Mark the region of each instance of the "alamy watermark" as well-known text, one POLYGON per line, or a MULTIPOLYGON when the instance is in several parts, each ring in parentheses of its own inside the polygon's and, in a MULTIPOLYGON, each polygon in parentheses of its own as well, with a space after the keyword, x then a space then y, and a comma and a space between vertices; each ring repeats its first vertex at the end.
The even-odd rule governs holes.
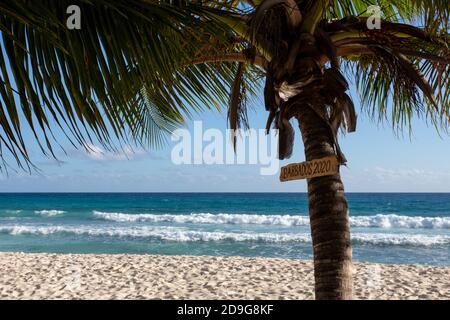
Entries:
POLYGON ((171 140, 178 143, 173 147, 171 154, 171 159, 174 164, 179 165, 184 164, 193 165, 199 165, 203 164, 210 165, 260 165, 260 175, 274 175, 279 171, 278 148, 278 130, 271 130, 266 134, 265 129, 260 129, 236 130, 237 141, 235 150, 234 151, 231 137, 232 131, 228 129, 225 134, 218 129, 210 128, 204 131, 202 121, 194 121, 194 129, 192 134, 188 129, 177 129, 172 133, 171 140))
POLYGON ((66 273, 67 275, 65 279, 66 285, 66 289, 71 290, 69 291, 79 290, 81 287, 81 267, 78 265, 72 265, 67 268, 66 273))
MULTIPOLYGON (((81 8, 77 5, 71 5, 67 7, 66 13, 69 15, 66 21, 66 25, 69 30, 81 30, 81 8)), ((366 23, 368 29, 371 30, 377 29, 381 29, 381 7, 377 5, 372 5, 367 8, 367 12, 369 16, 366 23)))
POLYGON ((75 5, 71 5, 67 7, 66 13, 69 14, 69 15, 66 21, 66 25, 69 30, 75 30, 73 29, 80 30, 81 28, 81 10, 79 6, 75 5))
POLYGON ((367 20, 366 24, 368 29, 371 30, 377 30, 381 29, 381 7, 376 5, 372 5, 367 8, 367 13, 370 15, 367 20))

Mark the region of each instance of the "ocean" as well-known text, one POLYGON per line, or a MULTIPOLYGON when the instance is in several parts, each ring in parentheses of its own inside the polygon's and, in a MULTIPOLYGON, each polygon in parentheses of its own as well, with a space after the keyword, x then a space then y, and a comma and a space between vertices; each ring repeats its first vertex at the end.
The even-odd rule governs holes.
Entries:
MULTIPOLYGON (((312 259, 312 254, 306 194, 287 193, 4 193, 0 195, 0 251, 70 253, 110 253, 186 255, 252 256, 298 259, 312 259)), ((348 193, 347 198, 349 203, 353 248, 353 257, 355 261, 398 264, 450 265, 450 194, 358 193, 348 193)))

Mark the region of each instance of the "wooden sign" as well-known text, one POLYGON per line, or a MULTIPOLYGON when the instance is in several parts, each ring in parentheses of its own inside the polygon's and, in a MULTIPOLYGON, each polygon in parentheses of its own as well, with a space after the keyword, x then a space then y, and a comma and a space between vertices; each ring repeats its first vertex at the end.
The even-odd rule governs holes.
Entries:
POLYGON ((337 159, 333 156, 324 158, 300 163, 296 163, 290 164, 281 168, 280 179, 281 182, 293 180, 308 179, 312 178, 337 174, 339 171, 339 165, 337 159))

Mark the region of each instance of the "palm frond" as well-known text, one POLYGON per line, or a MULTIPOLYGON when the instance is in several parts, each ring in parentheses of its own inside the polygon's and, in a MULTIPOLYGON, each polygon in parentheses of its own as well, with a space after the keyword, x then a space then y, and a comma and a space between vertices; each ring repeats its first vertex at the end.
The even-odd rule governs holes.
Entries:
POLYGON ((243 63, 239 63, 237 69, 234 81, 231 90, 229 106, 228 114, 229 126, 231 130, 232 134, 231 138, 233 145, 234 149, 236 149, 236 131, 242 124, 248 128, 248 121, 245 102, 245 90, 242 84, 243 80, 244 72, 245 67, 243 63))
POLYGON ((368 30, 366 26, 366 18, 355 18, 351 20, 335 20, 322 26, 330 35, 339 55, 344 56, 352 64, 364 108, 370 110, 369 114, 373 116, 378 115, 379 120, 386 119, 387 112, 391 112, 391 120, 394 128, 410 127, 410 121, 414 115, 419 116, 426 116, 435 126, 440 125, 444 130, 447 126, 450 107, 448 92, 450 81, 448 74, 450 63, 450 38, 448 34, 440 32, 436 33, 431 33, 424 29, 402 23, 382 22, 383 28, 379 30, 368 30), (392 108, 387 107, 392 100, 392 108))
POLYGON ((175 18, 181 21, 189 16, 170 6, 139 1, 96 1, 95 5, 90 1, 5 1, 0 2, 0 28, 2 38, 0 44, 0 67, 1 71, 0 96, 2 110, 1 133, 3 144, 19 165, 28 165, 30 160, 26 144, 23 139, 23 131, 26 126, 31 130, 43 153, 54 156, 54 124, 61 129, 72 143, 83 146, 94 138, 107 148, 114 148, 113 139, 127 140, 127 128, 131 127, 140 115, 140 111, 132 106, 128 98, 133 95, 136 78, 129 77, 129 67, 139 65, 142 70, 163 75, 170 73, 170 61, 162 61, 163 52, 169 53, 168 41, 162 43, 154 40, 165 36, 161 31, 176 33, 176 26, 172 26, 175 18), (82 30, 69 30, 66 26, 66 8, 72 4, 80 5, 82 15, 82 30))
POLYGON ((210 1, 203 4, 184 2, 175 4, 170 1, 119 0, 115 1, 97 0, 62 1, 50 0, 35 1, 21 0, 5 0, 0 3, 0 117, 0 150, 3 156, 8 152, 19 165, 30 166, 27 142, 23 139, 23 128, 30 129, 44 154, 55 156, 53 145, 58 144, 54 131, 61 130, 74 146, 83 146, 96 140, 107 150, 114 149, 117 141, 144 143, 148 145, 160 145, 163 139, 157 128, 167 133, 182 122, 182 118, 205 108, 218 108, 226 106, 232 81, 233 69, 229 64, 212 63, 182 66, 203 54, 213 55, 241 52, 243 48, 232 29, 211 19, 210 13, 226 9, 230 16, 241 11, 226 1, 210 1), (66 7, 75 4, 81 8, 82 25, 80 30, 69 30, 66 26, 66 7))
POLYGON ((293 137, 289 122, 290 117, 283 108, 283 98, 278 93, 297 94, 309 88, 320 90, 316 82, 333 91, 332 100, 323 102, 336 112, 323 115, 334 131, 344 125, 349 132, 356 129, 356 117, 353 104, 345 93, 347 88, 345 79, 340 79, 340 57, 345 57, 354 70, 366 106, 381 116, 387 115, 386 104, 392 99, 392 122, 405 125, 414 113, 427 115, 436 123, 447 124, 450 107, 450 39, 448 32, 450 10, 446 0, 427 1, 423 0, 320 0, 247 0, 241 1, 219 0, 198 1, 142 0, 39 0, 3 0, 0 5, 0 158, 11 157, 21 166, 31 166, 28 145, 24 139, 24 131, 30 129, 43 153, 55 157, 54 146, 58 144, 56 130, 62 131, 73 146, 83 146, 96 140, 107 150, 114 149, 117 141, 160 146, 171 131, 194 112, 230 106, 231 128, 247 122, 243 101, 258 92, 261 76, 267 75, 264 93, 266 108, 270 113, 267 123, 269 129, 273 122, 281 131, 282 157, 290 156, 293 137), (82 30, 69 30, 66 26, 66 7, 73 4, 81 6, 82 30), (366 25, 369 5, 380 5, 384 29, 368 31, 366 25), (310 77, 308 72, 318 67, 327 74, 310 77), (312 51, 301 53, 302 48, 316 43, 312 51), (332 69, 324 67, 329 61, 332 69))

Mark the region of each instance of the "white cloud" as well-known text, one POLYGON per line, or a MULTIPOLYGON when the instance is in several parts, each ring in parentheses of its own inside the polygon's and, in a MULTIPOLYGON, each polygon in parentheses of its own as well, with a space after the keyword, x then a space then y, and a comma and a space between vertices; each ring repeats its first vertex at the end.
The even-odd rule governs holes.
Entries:
POLYGON ((438 181, 444 176, 448 177, 450 174, 450 172, 446 171, 439 171, 419 169, 414 168, 398 169, 393 169, 378 167, 373 168, 375 169, 369 170, 365 169, 365 172, 374 174, 379 180, 384 181, 397 181, 401 180, 406 181, 413 181, 419 183, 426 181, 438 181))
POLYGON ((130 160, 134 158, 139 155, 145 154, 145 150, 141 148, 136 148, 134 149, 129 146, 123 147, 120 151, 116 152, 107 151, 102 147, 91 144, 86 144, 86 155, 91 159, 97 161, 117 161, 130 160))
POLYGON ((352 170, 348 169, 343 171, 344 182, 348 191, 375 191, 398 192, 416 192, 431 191, 448 192, 450 189, 450 170, 446 170, 414 168, 395 168, 373 167, 360 170, 352 170))

